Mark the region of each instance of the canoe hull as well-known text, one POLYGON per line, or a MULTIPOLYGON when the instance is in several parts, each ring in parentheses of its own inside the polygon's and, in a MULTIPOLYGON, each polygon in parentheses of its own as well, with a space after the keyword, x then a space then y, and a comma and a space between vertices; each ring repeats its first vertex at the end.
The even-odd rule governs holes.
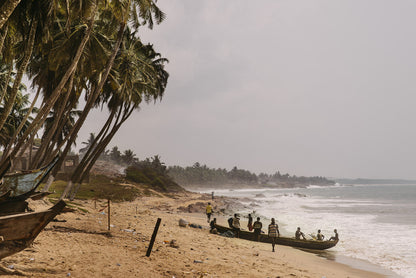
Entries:
MULTIPOLYGON (((294 238, 284 237, 278 237, 275 244, 289 246, 299 248, 315 250, 324 250, 333 247, 337 244, 337 241, 328 241, 306 240, 298 240, 294 238)), ((254 237, 254 233, 247 231, 240 231, 240 238, 253 241, 258 241, 254 237)), ((264 234, 260 234, 259 238, 259 242, 270 243, 272 239, 268 237, 268 236, 264 234)), ((232 231, 231 228, 219 225, 215 225, 218 232, 221 233, 228 231, 232 231)))
POLYGON ((61 212, 66 205, 64 201, 59 201, 58 203, 48 210, 40 212, 22 213, 0 217, 0 236, 2 237, 0 243, 0 259, 11 255, 21 251, 30 246, 30 245, 47 224, 57 215, 61 212))

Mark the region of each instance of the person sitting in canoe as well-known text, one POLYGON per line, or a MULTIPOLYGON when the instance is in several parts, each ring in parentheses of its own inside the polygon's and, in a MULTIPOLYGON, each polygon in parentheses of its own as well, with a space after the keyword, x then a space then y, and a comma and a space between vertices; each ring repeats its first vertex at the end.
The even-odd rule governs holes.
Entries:
POLYGON ((275 252, 275 247, 276 241, 280 234, 279 231, 278 226, 275 222, 275 220, 273 217, 271 220, 271 224, 269 224, 268 229, 268 235, 272 240, 272 252, 275 252))
POLYGON ((324 236, 325 235, 321 234, 321 230, 318 230, 318 232, 316 238, 317 240, 322 241, 324 240, 324 236))
POLYGON ((339 239, 337 231, 337 229, 334 229, 334 233, 336 234, 329 239, 331 242, 331 240, 336 241, 340 240, 339 239))
POLYGON ((305 240, 306 240, 305 236, 303 232, 301 232, 301 228, 299 227, 298 227, 295 233, 295 238, 300 240, 301 238, 301 237, 305 240))
POLYGON ((254 233, 254 239, 257 241, 259 241, 259 236, 261 232, 262 227, 262 223, 260 221, 260 217, 257 217, 257 219, 254 223, 253 225, 254 233))

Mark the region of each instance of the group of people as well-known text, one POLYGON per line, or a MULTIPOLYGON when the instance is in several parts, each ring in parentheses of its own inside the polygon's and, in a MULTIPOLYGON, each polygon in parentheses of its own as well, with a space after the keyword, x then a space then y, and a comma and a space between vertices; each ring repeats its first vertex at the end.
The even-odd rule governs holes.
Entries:
MULTIPOLYGON (((263 225, 258 216, 257 220, 253 222, 253 217, 248 213, 248 222, 247 226, 249 231, 253 231, 253 240, 259 241, 262 230, 263 225)), ((275 246, 277 239, 280 235, 279 228, 274 218, 271 218, 271 222, 268 226, 268 237, 271 238, 272 247, 272 251, 275 252, 275 246)), ((239 215, 235 212, 234 217, 230 217, 228 220, 229 227, 231 228, 234 233, 235 237, 239 238, 240 236, 241 227, 239 215)), ((215 228, 216 222, 216 218, 210 221, 213 211, 211 204, 209 202, 206 208, 207 222, 210 223, 211 232, 213 232, 215 228)), ((302 239, 306 240, 306 238, 300 227, 298 227, 295 233, 295 239, 302 239)), ((315 239, 323 241, 325 237, 319 229, 315 239)), ((337 230, 335 228, 334 231, 335 235, 328 240, 339 241, 337 230)))
MULTIPOLYGON (((301 237, 305 240, 306 240, 305 236, 303 232, 301 232, 301 229, 302 228, 298 227, 295 233, 295 238, 300 240, 301 238, 301 237)), ((321 231, 319 228, 317 234, 314 238, 319 241, 323 241, 325 237, 321 232, 321 231)), ((336 228, 335 230, 334 228, 334 236, 330 237, 329 240, 332 241, 338 241, 339 239, 338 233, 336 228)))
MULTIPOLYGON (((253 224, 253 219, 250 213, 248 216, 248 222, 247 226, 249 230, 249 231, 253 231, 253 240, 259 241, 260 236, 263 225, 261 221, 260 222, 260 217, 257 217, 257 219, 253 224)), ((272 244, 272 251, 275 252, 275 246, 277 239, 280 235, 279 228, 274 218, 273 219, 272 217, 271 222, 268 226, 268 237, 271 238, 272 244)), ((234 214, 234 218, 229 218, 228 221, 230 228, 232 228, 237 238, 240 237, 240 230, 241 232, 240 222, 238 214, 234 214)))

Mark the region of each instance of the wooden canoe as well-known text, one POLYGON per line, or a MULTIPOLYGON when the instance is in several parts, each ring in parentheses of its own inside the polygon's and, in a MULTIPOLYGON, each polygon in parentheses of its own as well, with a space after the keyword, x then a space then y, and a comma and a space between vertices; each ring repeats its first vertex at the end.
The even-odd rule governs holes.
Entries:
POLYGON ((59 158, 57 155, 48 165, 41 168, 32 170, 15 173, 10 173, 6 174, 3 178, 3 183, 0 187, 0 194, 4 194, 10 191, 10 198, 16 198, 20 199, 25 198, 36 190, 39 186, 44 180, 56 164, 59 158))
POLYGON ((50 193, 36 191, 39 186, 54 167, 59 157, 55 157, 55 159, 46 166, 39 169, 19 173, 7 174, 5 175, 3 183, 0 187, 0 216, 12 214, 20 212, 24 212, 28 210, 28 203, 25 201, 29 198, 36 199, 47 195, 50 193))
MULTIPOLYGON (((283 237, 281 236, 277 238, 276 244, 290 246, 298 248, 317 250, 324 250, 333 247, 337 244, 337 241, 329 241, 307 240, 298 239, 287 237, 283 237)), ((254 237, 254 233, 247 231, 240 231, 240 235, 239 238, 254 241, 258 241, 254 237)), ((227 227, 215 224, 215 227, 219 233, 223 233, 227 231, 232 231, 232 228, 227 227)), ((259 238, 259 242, 271 243, 271 239, 265 234, 260 234, 259 238)))
POLYGON ((45 211, 39 212, 22 213, 0 217, 0 259, 11 255, 21 251, 30 246, 30 245, 49 222, 65 208, 66 203, 61 200, 51 208, 45 211))

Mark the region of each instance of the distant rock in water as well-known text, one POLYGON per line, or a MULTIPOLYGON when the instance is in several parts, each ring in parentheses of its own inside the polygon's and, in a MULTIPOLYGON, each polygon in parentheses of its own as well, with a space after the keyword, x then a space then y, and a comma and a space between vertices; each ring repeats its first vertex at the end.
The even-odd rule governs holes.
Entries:
POLYGON ((305 194, 298 193, 294 193, 295 196, 302 197, 307 197, 307 195, 305 194))
POLYGON ((265 198, 266 196, 264 194, 260 193, 258 194, 256 194, 255 197, 261 198, 265 198))

